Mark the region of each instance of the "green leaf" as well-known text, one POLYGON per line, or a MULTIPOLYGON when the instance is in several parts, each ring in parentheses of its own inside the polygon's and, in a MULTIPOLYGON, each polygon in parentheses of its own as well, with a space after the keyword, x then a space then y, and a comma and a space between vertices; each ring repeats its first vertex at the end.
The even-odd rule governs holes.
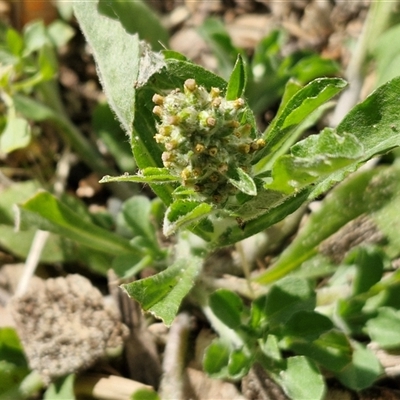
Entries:
POLYGON ((164 235, 169 236, 174 233, 179 229, 186 227, 193 224, 193 223, 202 219, 209 215, 213 208, 210 204, 204 203, 200 203, 195 201, 183 200, 175 200, 167 210, 165 214, 163 231, 164 235))
POLYGON ((107 103, 99 103, 95 108, 92 115, 92 126, 96 134, 106 146, 121 170, 124 172, 135 172, 135 164, 129 142, 127 140, 119 122, 115 118, 115 117, 107 103))
POLYGON ((257 192, 257 195, 251 198, 247 201, 242 204, 238 205, 230 206, 231 215, 239 218, 245 222, 250 221, 264 214, 265 214, 266 210, 270 211, 275 207, 284 202, 288 198, 282 193, 277 191, 269 190, 265 190, 264 188, 260 188, 257 192))
POLYGON ((294 79, 304 84, 313 80, 320 77, 325 77, 340 74, 341 68, 338 63, 330 59, 324 58, 317 54, 312 54, 305 57, 298 61, 290 71, 290 72, 294 79))
POLYGON ((161 400, 159 396, 156 392, 151 389, 140 389, 136 391, 131 395, 130 400, 161 400))
POLYGON ((138 235, 143 237, 149 242, 156 243, 156 235, 154 226, 151 224, 150 217, 151 205, 150 201, 147 197, 143 196, 135 196, 124 202, 122 210, 123 215, 125 220, 133 231, 134 235, 138 235))
POLYGON ((246 71, 243 59, 241 55, 239 54, 228 82, 227 91, 225 96, 227 100, 234 100, 241 97, 245 88, 246 84, 246 71))
POLYGON ((266 316, 271 328, 281 325, 286 324, 291 317, 296 313, 300 311, 312 311, 315 306, 315 294, 309 282, 305 280, 292 277, 286 277, 273 285, 267 295, 263 311, 266 316))
POLYGON ((400 33, 400 27, 398 24, 388 29, 382 34, 377 39, 375 48, 373 49, 374 57, 374 62, 376 63, 377 71, 377 86, 379 86, 394 78, 398 75, 400 64, 400 55, 399 57, 400 46, 397 40, 398 36, 400 33))
POLYGON ((334 330, 332 330, 321 334, 317 339, 311 341, 306 338, 308 337, 302 337, 300 331, 297 335, 297 337, 285 337, 284 339, 285 348, 293 351, 298 354, 303 355, 312 359, 324 368, 330 371, 339 372, 347 365, 351 362, 353 350, 347 337, 344 333, 334 330))
POLYGON ((203 361, 203 367, 205 372, 214 378, 225 378, 228 374, 228 367, 231 348, 229 344, 225 342, 220 339, 216 339, 206 349, 203 361))
POLYGON ((10 187, 6 188, 1 191, 0 202, 0 223, 9 225, 14 226, 14 217, 13 206, 16 204, 24 201, 35 194, 40 187, 40 183, 35 181, 31 180, 29 181, 19 182, 13 183, 10 187))
POLYGON ((242 378, 247 375, 251 367, 253 362, 252 357, 249 356, 243 347, 242 349, 237 349, 233 350, 230 354, 228 367, 227 371, 230 379, 237 380, 242 378))
POLYGON ((333 328, 333 324, 331 320, 327 317, 314 311, 299 311, 293 315, 287 322, 284 326, 282 331, 282 335, 287 336, 297 336, 303 339, 308 341, 312 341, 316 339, 323 333, 333 328))
POLYGON ((268 128, 265 134, 265 140, 267 144, 263 150, 259 153, 258 158, 261 159, 256 166, 258 172, 262 171, 267 164, 271 156, 287 139, 295 128, 310 114, 320 106, 342 90, 347 84, 344 80, 337 78, 320 78, 311 82, 294 94, 268 128))
POLYGON ((219 289, 212 293, 209 298, 209 305, 215 315, 227 326, 232 329, 235 329, 239 327, 241 323, 241 315, 243 308, 243 303, 240 297, 235 293, 231 291, 224 289, 219 289))
POLYGON ((325 397, 326 389, 324 380, 315 363, 311 360, 302 356, 288 357, 286 370, 281 373, 282 384, 285 391, 291 400, 321 400, 325 397))
POLYGON ((167 46, 168 46, 169 36, 167 29, 162 25, 160 17, 142 0, 99 0, 98 5, 98 9, 101 14, 106 15, 119 21, 129 34, 133 34, 137 33, 141 39, 151 44, 151 47, 155 50, 161 50, 167 46))
POLYGON ((297 92, 288 102, 285 108, 280 115, 278 119, 268 130, 266 137, 267 140, 274 140, 277 134, 276 129, 284 130, 295 125, 297 125, 308 115, 317 108, 346 87, 347 83, 343 79, 337 78, 318 78, 308 84, 302 89, 297 92))
POLYGON ((6 40, 8 48, 14 56, 19 57, 20 57, 24 46, 24 43, 21 35, 15 30, 11 28, 8 28, 6 34, 6 40))
POLYGON ((255 330, 259 329, 263 330, 268 322, 268 318, 264 310, 266 302, 267 296, 263 295, 256 298, 251 304, 250 313, 249 326, 255 330))
POLYGON ((70 374, 60 379, 55 382, 51 383, 44 393, 43 399, 46 400, 66 400, 64 399, 74 400, 75 398, 74 388, 75 374, 70 374))
POLYGON ((335 313, 340 321, 347 331, 354 335, 359 335, 363 334, 364 328, 366 323, 370 317, 369 313, 363 311, 365 306, 366 296, 360 297, 353 297, 341 299, 341 298, 338 299, 335 306, 335 313))
POLYGON ((387 152, 393 148, 400 145, 400 125, 396 114, 398 111, 398 97, 400 94, 400 77, 397 77, 383 85, 376 90, 361 103, 354 107, 337 127, 337 134, 342 135, 345 133, 350 133, 356 137, 364 147, 365 150, 363 160, 367 160, 375 155, 387 152))
POLYGON ((25 45, 23 55, 27 56, 33 52, 40 50, 44 46, 49 43, 49 39, 47 35, 46 29, 43 21, 34 21, 27 24, 24 28, 23 37, 25 45))
POLYGON ((180 178, 176 176, 171 175, 168 169, 164 168, 149 167, 142 170, 140 175, 133 175, 125 174, 121 176, 116 177, 112 177, 107 175, 103 177, 100 181, 100 183, 119 182, 135 182, 146 183, 159 184, 175 182, 180 180, 180 178))
POLYGON ((129 35, 119 22, 106 17, 99 14, 97 8, 97 2, 80 0, 74 3, 74 11, 83 32, 93 51, 96 62, 98 67, 99 75, 109 103, 121 122, 126 132, 131 136, 134 118, 135 96, 135 83, 138 76, 140 55, 139 40, 137 35, 129 35))
POLYGON ((369 320, 366 325, 366 330, 372 341, 378 343, 381 348, 388 349, 396 349, 400 348, 400 311, 389 307, 380 308, 376 317, 369 320))
POLYGON ((30 120, 35 121, 43 121, 49 119, 54 119, 54 112, 53 110, 32 98, 20 94, 16 94, 12 97, 17 111, 21 113, 25 117, 30 120))
POLYGON ((53 48, 49 45, 45 45, 40 49, 39 53, 38 64, 41 80, 44 81, 53 79, 55 77, 58 70, 58 62, 53 48))
POLYGON ((6 154, 18 149, 27 147, 31 140, 31 132, 30 127, 28 123, 25 119, 17 117, 13 117, 9 116, 7 119, 7 124, 4 131, 0 134, 0 152, 6 153, 6 154))
POLYGON ((349 388, 356 391, 360 391, 370 386, 382 375, 383 371, 382 367, 373 352, 359 343, 355 341, 353 344, 354 350, 352 362, 336 375, 340 382, 349 388))
POLYGON ((278 337, 276 335, 268 334, 262 334, 262 338, 263 339, 259 340, 259 344, 263 353, 270 359, 279 362, 283 361, 281 351, 279 347, 278 337))
POLYGON ((20 343, 18 336, 13 328, 1 328, 0 331, 0 397, 17 386, 25 377, 29 372, 26 360, 24 356, 23 349, 20 343))
MULTIPOLYGON (((24 231, 16 232, 14 226, 0 225, 0 244, 2 248, 8 251, 12 254, 20 258, 25 259, 28 255, 37 230, 35 228, 24 231)), ((69 240, 52 234, 48 238, 40 256, 40 261, 47 263, 60 263, 62 262, 78 260, 78 250, 69 240)))
POLYGON ((384 254, 376 248, 366 247, 358 247, 346 257, 346 263, 355 265, 357 269, 353 284, 353 295, 356 295, 367 292, 372 286, 380 281, 382 277, 384 268, 384 254))
POLYGON ((139 302, 144 311, 148 311, 156 317, 162 319, 167 326, 170 326, 178 312, 181 302, 193 286, 196 278, 202 266, 202 259, 194 256, 189 259, 180 259, 165 270, 157 274, 147 278, 127 284, 121 285, 121 288, 132 298, 139 302))
POLYGON ((122 209, 123 216, 125 220, 135 236, 139 236, 143 238, 142 245, 146 247, 155 258, 162 258, 165 252, 161 250, 157 240, 155 227, 151 221, 151 204, 149 199, 144 196, 135 196, 124 202, 122 209))
POLYGON ((364 149, 362 145, 355 136, 348 134, 341 136, 337 135, 332 129, 326 128, 317 135, 312 135, 300 142, 294 145, 291 149, 291 154, 282 156, 277 159, 273 166, 272 173, 272 183, 268 183, 265 187, 272 190, 281 191, 289 194, 295 191, 299 191, 304 187, 320 180, 332 173, 362 158, 364 154, 364 149))
POLYGON ((151 256, 146 256, 131 254, 123 254, 114 258, 111 267, 114 272, 122 279, 129 279, 133 277, 143 270, 144 268, 149 266, 155 262, 151 256))
POLYGON ((296 93, 303 89, 304 86, 300 84, 297 80, 293 79, 289 79, 285 86, 285 89, 281 99, 277 113, 275 118, 278 118, 285 110, 288 103, 296 93))
POLYGON ((254 197, 254 204, 252 199, 243 205, 243 209, 240 207, 231 213, 229 218, 224 218, 214 221, 214 229, 215 235, 211 235, 210 242, 211 248, 216 248, 232 244, 258 233, 263 230, 280 221, 288 215, 292 213, 307 201, 309 195, 312 190, 312 186, 298 193, 289 196, 285 196, 281 193, 274 191, 259 190, 258 195, 254 197), (251 219, 244 224, 238 224, 236 217, 241 218, 241 210, 246 211, 245 217, 251 219), (261 200, 267 198, 272 203, 265 203, 261 200), (231 218, 233 214, 235 219, 231 218), (252 206, 256 203, 256 207, 252 206))
MULTIPOLYGON (((25 231, 16 232, 14 225, 15 224, 14 205, 25 201, 34 195, 40 187, 39 183, 32 181, 21 182, 15 183, 10 187, 1 192, 0 201, 0 245, 12 254, 20 258, 25 259, 29 253, 36 231, 34 227, 25 231)), ((105 274, 109 268, 109 258, 104 253, 100 253, 86 247, 77 245, 77 243, 67 239, 67 237, 50 234, 40 257, 41 262, 51 263, 70 262, 76 261, 87 264, 93 270, 105 274)))
POLYGON ((23 348, 15 329, 8 327, 2 327, 0 330, 0 350, 1 358, 12 358, 17 364, 26 365, 26 362, 23 351, 23 348))
MULTIPOLYGON (((219 237, 211 237, 212 247, 230 244, 254 234, 276 222, 293 211, 306 201, 312 199, 324 193, 336 183, 341 181, 351 172, 356 170, 361 163, 378 154, 386 152, 400 144, 400 129, 398 129, 396 116, 400 91, 400 77, 389 82, 370 95, 364 102, 353 109, 337 129, 337 142, 344 140, 351 144, 351 150, 353 154, 360 153, 361 145, 364 149, 360 157, 350 159, 346 148, 342 146, 340 150, 345 157, 334 158, 334 166, 330 166, 330 157, 325 158, 321 155, 314 160, 312 156, 307 162, 312 174, 297 173, 295 159, 283 158, 281 172, 275 172, 287 194, 291 192, 290 179, 291 174, 300 175, 294 180, 295 186, 300 182, 300 191, 284 196, 278 201, 271 205, 263 206, 264 212, 253 214, 253 219, 247 223, 236 226, 226 218, 217 219, 214 223, 214 235, 219 237), (313 176, 313 165, 317 167, 319 178, 313 176), (301 178, 305 179, 301 185, 301 178)), ((301 121, 302 116, 298 109, 302 107, 302 102, 297 103, 298 99, 305 100, 304 106, 309 112, 323 100, 328 98, 342 88, 345 84, 340 80, 317 80, 317 83, 311 84, 300 90, 288 101, 285 108, 277 118, 279 122, 276 126, 285 127, 283 132, 278 129, 275 136, 271 136, 272 147, 281 143, 285 144, 287 140, 286 130, 293 132, 301 121), (312 93, 311 87, 314 91, 322 81, 327 88, 319 97, 318 93, 312 93)), ((305 260, 315 253, 316 249, 309 246, 306 252, 302 251, 293 258, 293 264, 284 268, 271 268, 262 276, 262 281, 266 283, 268 279, 277 279, 298 266, 305 260)), ((387 190, 389 195, 393 197, 394 182, 390 182, 387 190)), ((261 171, 273 158, 272 154, 262 166, 261 171)), ((333 143, 332 137, 336 136, 326 132, 326 137, 333 143)), ((320 230, 319 226, 310 236, 315 237, 320 230)), ((352 210, 355 214, 363 207, 356 207, 352 210)), ((299 146, 307 151, 307 146, 303 144, 299 146)), ((237 209, 230 215, 237 216, 237 209)), ((268 135, 276 129, 271 128, 268 135)), ((307 246, 312 242, 307 239, 307 246)), ((300 150, 299 155, 306 154, 300 150)), ((342 210, 337 211, 344 215, 342 210)), ((321 144, 326 142, 322 139, 321 144)), ((277 183, 276 187, 282 186, 277 183)), ((300 148, 294 147, 296 151, 300 148)))
POLYGON ((397 165, 389 168, 371 170, 355 174, 339 185, 324 199, 319 210, 312 213, 308 222, 299 233, 288 248, 282 253, 277 261, 268 271, 257 278, 257 282, 266 284, 278 279, 299 267, 301 263, 308 259, 316 253, 319 244, 337 231, 348 222, 364 213, 372 212, 381 208, 397 195, 400 189, 397 178, 399 171, 397 165))
POLYGON ((239 167, 235 169, 229 169, 226 174, 230 183, 237 188, 242 192, 251 196, 257 196, 257 189, 255 184, 252 178, 239 167))
POLYGON ((47 192, 39 192, 38 194, 19 206, 19 216, 22 227, 35 226, 40 229, 50 231, 64 236, 81 244, 93 249, 113 255, 124 253, 139 253, 129 243, 129 241, 85 220, 83 220, 81 216, 61 202, 55 197, 47 192))
POLYGON ((254 55, 251 62, 251 67, 246 92, 246 96, 255 114, 259 115, 279 101, 284 89, 285 84, 291 77, 290 71, 287 70, 287 63, 281 54, 281 50, 285 43, 288 35, 282 30, 273 30, 270 34, 259 41, 254 51, 254 55))
POLYGON ((61 47, 67 44, 70 39, 75 35, 75 30, 67 23, 59 19, 53 22, 48 26, 47 31, 50 38, 52 42, 55 47, 61 47))

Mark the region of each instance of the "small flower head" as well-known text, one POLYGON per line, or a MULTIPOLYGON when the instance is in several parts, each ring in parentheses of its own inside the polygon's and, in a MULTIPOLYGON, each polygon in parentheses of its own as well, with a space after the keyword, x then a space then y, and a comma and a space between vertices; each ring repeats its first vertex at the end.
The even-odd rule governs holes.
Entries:
POLYGON ((191 78, 184 81, 183 90, 176 89, 164 96, 157 94, 153 96, 154 107, 152 112, 158 117, 157 132, 153 138, 165 148, 162 157, 163 165, 175 175, 180 177, 182 185, 191 187, 202 200, 211 202, 218 206, 222 206, 229 197, 234 195, 239 191, 229 181, 227 174, 230 169, 234 170, 240 168, 246 171, 251 171, 251 164, 254 153, 265 145, 264 141, 255 137, 254 128, 247 122, 246 113, 247 109, 244 99, 227 100, 222 94, 220 88, 212 88, 208 90, 191 78))

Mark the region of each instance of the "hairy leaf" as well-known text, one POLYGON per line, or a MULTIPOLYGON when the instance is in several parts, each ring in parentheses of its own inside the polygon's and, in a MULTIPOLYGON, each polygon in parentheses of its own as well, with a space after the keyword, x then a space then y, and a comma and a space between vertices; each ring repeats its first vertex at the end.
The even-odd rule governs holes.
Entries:
POLYGON ((287 361, 287 366, 286 370, 282 372, 281 376, 283 388, 292 400, 303 400, 307 399, 322 400, 325 396, 326 389, 324 380, 322 375, 313 361, 306 357, 302 356, 296 356, 294 357, 290 357, 287 361))
POLYGON ((150 312, 156 317, 162 319, 165 324, 170 326, 178 311, 182 300, 190 290, 194 284, 195 279, 202 266, 202 260, 194 256, 189 259, 179 259, 172 265, 165 270, 148 278, 126 284, 120 286, 126 291, 129 296, 139 302, 144 310, 150 312))
POLYGON ((227 100, 234 100, 242 96, 244 90, 246 85, 246 72, 244 62, 242 56, 239 54, 233 70, 228 83, 226 97, 227 100))
POLYGON ((239 296, 235 293, 224 289, 220 289, 211 294, 209 298, 209 305, 215 315, 226 325, 230 328, 233 329, 237 328, 241 323, 241 313, 243 309, 243 303, 239 296))
POLYGON ((128 33, 133 34, 137 33, 142 40, 146 40, 151 45, 154 50, 161 50, 163 46, 167 46, 169 38, 168 32, 160 22, 160 17, 156 15, 150 7, 142 0, 129 1, 123 0, 99 0, 98 8, 101 13, 115 19, 119 20, 128 33))
POLYGON ((382 367, 377 358, 372 351, 357 342, 353 343, 354 350, 352 362, 336 375, 340 382, 349 388, 356 391, 360 391, 372 385, 383 372, 382 367))
POLYGON ((81 244, 108 254, 115 255, 122 253, 138 253, 130 244, 128 240, 114 234, 84 219, 78 214, 49 193, 44 191, 39 193, 24 203, 19 206, 19 219, 22 227, 35 226, 40 229, 45 230, 62 235, 81 244))
POLYGON ((258 157, 259 161, 256 167, 257 172, 262 171, 272 154, 284 143, 294 130, 308 115, 343 89, 347 84, 344 80, 337 78, 319 78, 309 83, 303 88, 299 90, 286 102, 284 107, 268 128, 265 136, 265 140, 267 144, 263 150, 259 153, 258 157))
POLYGON ((209 215, 212 210, 212 206, 206 203, 200 203, 195 201, 181 200, 176 200, 167 210, 165 214, 164 224, 163 231, 166 236, 168 236, 172 234, 182 227, 189 226, 195 222, 200 220, 209 215))
POLYGON ((379 344, 380 347, 387 349, 400 349, 400 338, 399 334, 400 328, 400 311, 394 309, 390 307, 383 307, 379 309, 378 314, 375 318, 371 319, 367 322, 366 327, 367 332, 373 341, 379 344))
POLYGON ((97 7, 97 2, 79 0, 74 3, 74 10, 80 26, 87 40, 92 47, 98 70, 99 75, 109 103, 121 122, 126 132, 131 136, 134 119, 135 91, 134 86, 138 76, 140 55, 139 41, 138 36, 129 34, 123 27, 120 22, 99 14, 97 7))
POLYGON ((280 256, 276 263, 266 272, 257 278, 258 282, 266 284, 279 279, 300 266, 307 259, 316 254, 318 245, 343 226, 350 221, 364 213, 373 212, 382 208, 392 199, 398 195, 400 189, 397 178, 399 171, 398 167, 394 166, 390 168, 370 170, 354 175, 338 186, 325 198, 320 209, 312 214, 308 222, 299 233, 291 244, 280 256))

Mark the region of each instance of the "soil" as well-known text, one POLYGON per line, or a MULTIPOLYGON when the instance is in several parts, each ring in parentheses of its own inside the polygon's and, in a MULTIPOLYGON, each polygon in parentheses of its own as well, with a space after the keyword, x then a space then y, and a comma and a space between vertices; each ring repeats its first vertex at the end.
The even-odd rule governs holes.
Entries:
MULTIPOLYGON (((259 366, 255 366, 243 381, 235 383, 209 379, 201 370, 201 354, 214 335, 201 313, 187 306, 170 329, 145 315, 118 287, 118 280, 111 270, 107 279, 73 265, 41 265, 32 284, 22 297, 12 300, 22 268, 18 268, 19 259, 6 252, 0 252, 0 289, 0 326, 16 325, 31 366, 39 371, 47 383, 68 372, 78 372, 77 391, 92 381, 93 390, 91 394, 94 398, 127 399, 132 389, 152 387, 164 393, 180 393, 182 399, 218 399, 279 400, 287 398, 280 389, 259 366), (122 355, 114 361, 104 361, 110 347, 117 348, 124 340, 125 346, 122 355), (186 362, 184 370, 176 371, 173 364, 185 352, 186 362)), ((250 56, 258 42, 274 29, 283 27, 289 34, 289 39, 282 52, 288 54, 300 49, 308 49, 338 62, 345 72, 352 55, 352 48, 360 35, 371 1, 298 0, 286 1, 254 0, 148 0, 149 4, 158 12, 171 33, 170 47, 209 69, 216 70, 217 64, 212 52, 195 29, 209 16, 221 18, 230 33, 234 45, 245 49, 250 56)), ((76 35, 60 53, 59 84, 66 109, 71 119, 90 138, 94 138, 91 129, 91 115, 96 104, 104 98, 90 51, 74 21, 70 21, 76 29, 76 35)), ((52 180, 52 172, 64 145, 50 125, 41 124, 42 134, 36 145, 24 151, 17 151, 0 161, 10 180, 24 180, 39 176, 43 182, 52 180)), ((91 207, 106 207, 111 193, 97 183, 100 178, 79 160, 75 158, 68 178, 66 190, 81 198, 91 207)), ((361 393, 353 393, 332 380, 327 399, 400 399, 400 387, 393 378, 361 393)), ((228 260, 229 271, 213 271, 222 277, 227 272, 233 275, 232 268, 236 256, 231 248, 213 256, 228 260)), ((18 26, 20 22, 14 20, 7 2, 1 1, 0 12, 18 26)), ((265 111, 265 123, 276 110, 277 105, 265 111)), ((255 264, 267 265, 268 258, 260 258, 255 254, 255 264)), ((235 285, 235 277, 231 276, 229 285, 235 285)), ((212 257, 206 267, 212 269, 212 257)), ((88 398, 86 393, 81 392, 80 398, 88 398)))

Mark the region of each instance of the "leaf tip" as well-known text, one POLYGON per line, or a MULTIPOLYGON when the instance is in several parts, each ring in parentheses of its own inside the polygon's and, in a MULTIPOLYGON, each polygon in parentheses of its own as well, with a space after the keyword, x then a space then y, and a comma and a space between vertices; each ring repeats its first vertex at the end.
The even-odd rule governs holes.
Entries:
POLYGON ((105 183, 109 182, 109 181, 111 177, 108 175, 106 175, 102 177, 99 181, 99 183, 105 183))

